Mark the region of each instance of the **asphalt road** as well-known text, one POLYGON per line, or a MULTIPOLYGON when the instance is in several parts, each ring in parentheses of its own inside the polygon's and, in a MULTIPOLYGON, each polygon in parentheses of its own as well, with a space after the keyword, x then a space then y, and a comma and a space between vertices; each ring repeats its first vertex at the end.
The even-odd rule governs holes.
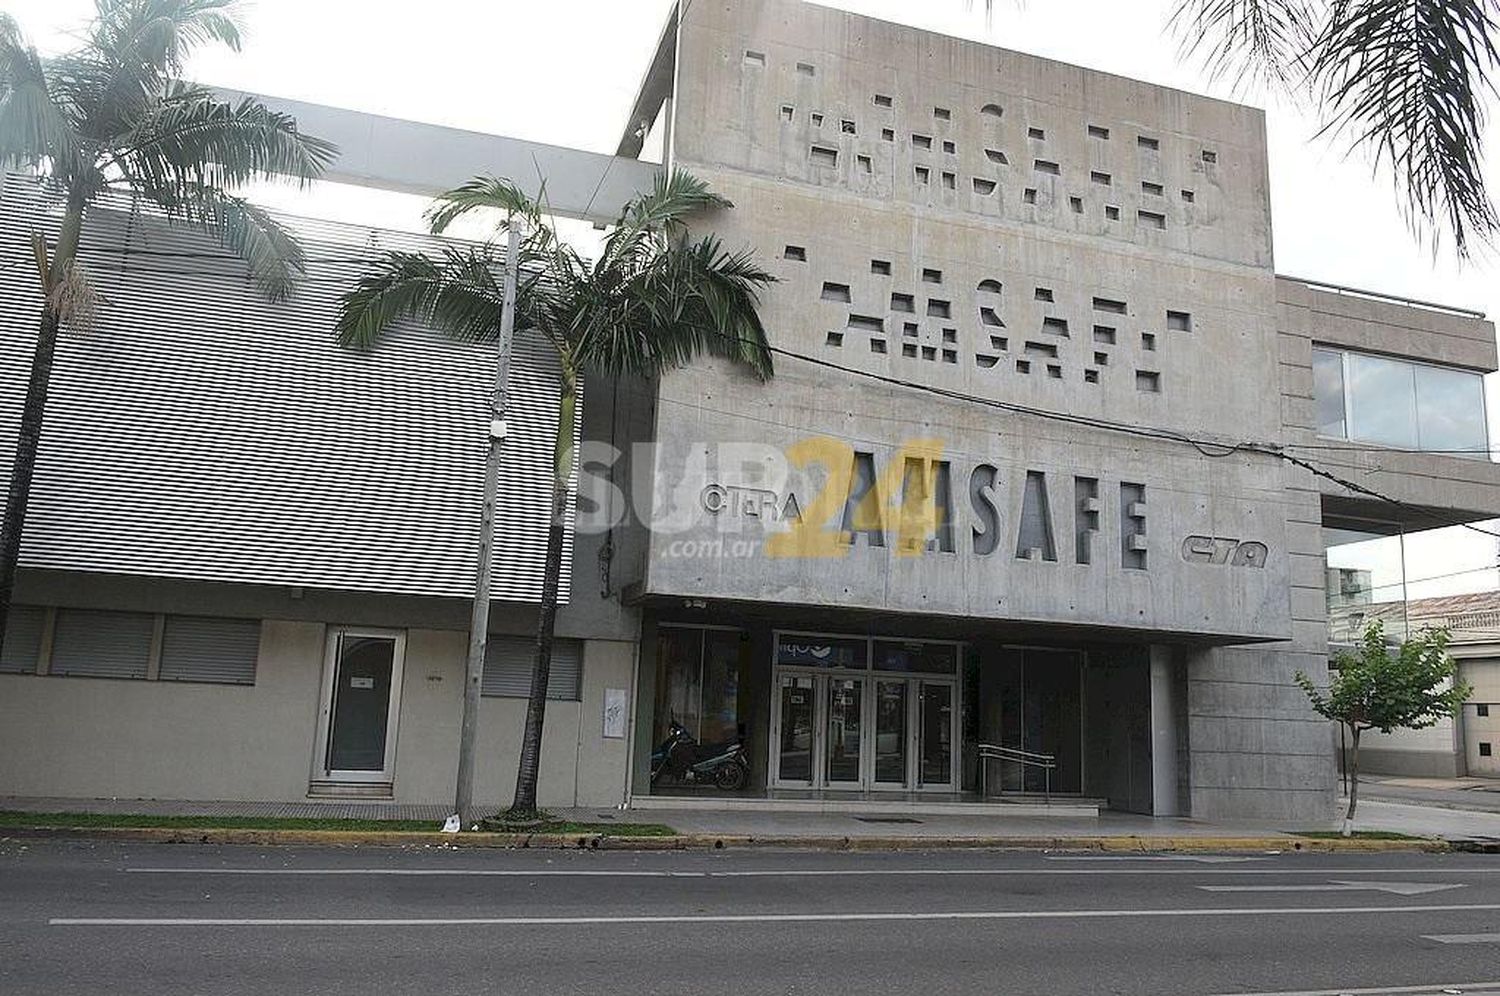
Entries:
POLYGON ((857 994, 1417 992, 1500 993, 1500 859, 1469 855, 1272 855, 1232 858, 1083 856, 1030 853, 850 854, 752 851, 680 854, 225 847, 0 840, 0 994, 422 994, 514 993, 857 994))

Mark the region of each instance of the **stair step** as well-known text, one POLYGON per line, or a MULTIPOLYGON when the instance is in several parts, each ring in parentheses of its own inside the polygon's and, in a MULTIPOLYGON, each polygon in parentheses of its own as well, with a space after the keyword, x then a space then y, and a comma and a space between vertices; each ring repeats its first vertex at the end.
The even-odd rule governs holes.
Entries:
POLYGON ((387 799, 393 798, 393 785, 388 783, 348 782, 321 780, 309 783, 308 796, 312 798, 342 798, 387 799))

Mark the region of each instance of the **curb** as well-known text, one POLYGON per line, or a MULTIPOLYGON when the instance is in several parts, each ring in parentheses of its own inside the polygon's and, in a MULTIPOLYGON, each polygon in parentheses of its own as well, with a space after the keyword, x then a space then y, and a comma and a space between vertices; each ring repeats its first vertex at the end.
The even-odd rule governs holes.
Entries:
POLYGON ((956 850, 1037 850, 1048 851, 1221 853, 1226 852, 1376 852, 1437 853, 1455 850, 1453 843, 1441 839, 1381 840, 1274 836, 1234 837, 1112 836, 1005 837, 993 836, 940 838, 907 837, 767 836, 688 834, 668 836, 616 836, 604 834, 542 834, 479 832, 444 834, 439 832, 65 827, 14 827, 0 831, 0 839, 86 839, 174 844, 221 844, 267 846, 308 845, 354 847, 420 847, 566 850, 664 851, 745 849, 868 852, 956 850))

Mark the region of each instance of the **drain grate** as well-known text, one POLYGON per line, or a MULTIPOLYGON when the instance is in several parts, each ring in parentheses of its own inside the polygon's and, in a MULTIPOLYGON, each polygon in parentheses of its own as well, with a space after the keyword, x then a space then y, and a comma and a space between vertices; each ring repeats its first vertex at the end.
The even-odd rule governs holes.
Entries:
POLYGON ((921 820, 909 817, 891 816, 856 816, 853 818, 861 822, 880 824, 922 824, 921 820))

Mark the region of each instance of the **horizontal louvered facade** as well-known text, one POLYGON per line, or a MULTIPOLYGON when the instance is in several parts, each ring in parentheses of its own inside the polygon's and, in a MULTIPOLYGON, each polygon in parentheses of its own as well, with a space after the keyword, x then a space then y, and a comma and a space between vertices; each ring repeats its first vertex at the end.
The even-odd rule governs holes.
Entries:
MULTIPOLYGON (((272 305, 217 243, 191 230, 172 228, 123 199, 104 199, 87 216, 80 256, 103 300, 91 329, 65 329, 60 339, 22 551, 22 567, 420 595, 467 596, 472 589, 495 346, 454 342, 426 328, 399 327, 377 348, 364 354, 339 347, 333 333, 337 302, 373 256, 388 249, 434 248, 435 239, 287 217, 308 258, 308 271, 290 300, 272 305)), ((499 492, 495 598, 535 602, 541 589, 558 395, 556 356, 540 338, 520 337, 511 366, 511 417, 499 492)), ((29 245, 32 230, 56 233, 60 206, 33 178, 11 175, 0 194, 0 306, 0 487, 8 474, 41 303, 29 245)), ((561 590, 566 601, 571 570, 565 562, 561 590)))

